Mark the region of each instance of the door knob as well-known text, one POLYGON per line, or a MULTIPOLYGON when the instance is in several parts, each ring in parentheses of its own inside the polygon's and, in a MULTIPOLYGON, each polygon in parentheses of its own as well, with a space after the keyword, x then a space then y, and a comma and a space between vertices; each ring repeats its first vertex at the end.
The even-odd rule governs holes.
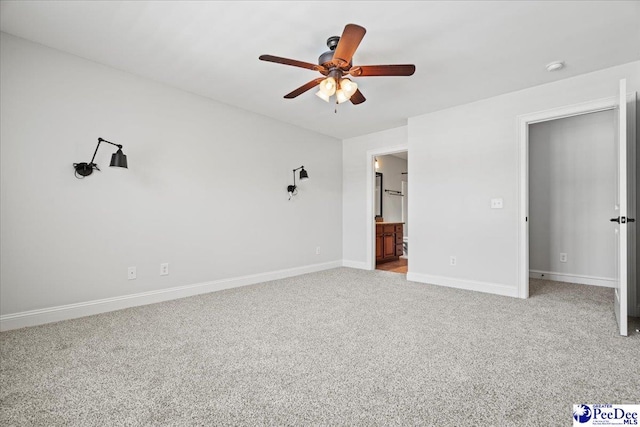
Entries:
POLYGON ((628 222, 635 222, 635 219, 633 218, 629 218, 622 216, 623 217, 611 218, 610 221, 612 222, 616 222, 624 224, 628 222))

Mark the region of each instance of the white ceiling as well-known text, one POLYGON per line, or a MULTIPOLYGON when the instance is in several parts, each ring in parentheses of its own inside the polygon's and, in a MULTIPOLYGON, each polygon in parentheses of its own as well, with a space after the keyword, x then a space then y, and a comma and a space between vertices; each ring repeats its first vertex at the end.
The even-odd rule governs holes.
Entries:
POLYGON ((234 106, 338 138, 346 138, 404 125, 409 117, 633 61, 640 59, 640 2, 636 1, 519 1, 427 2, 377 1, 303 2, 193 1, 1 1, 0 30, 234 106), (321 75, 311 70, 258 61, 258 55, 269 54, 315 63, 319 55, 326 50, 326 38, 341 34, 346 23, 357 23, 368 30, 354 57, 353 65, 414 63, 418 69, 412 77, 363 77, 355 79, 368 101, 361 105, 341 104, 334 115, 334 105, 323 102, 310 91, 292 100, 283 100, 283 95, 321 75), (548 73, 544 65, 555 60, 564 60, 568 66, 560 72, 548 73))

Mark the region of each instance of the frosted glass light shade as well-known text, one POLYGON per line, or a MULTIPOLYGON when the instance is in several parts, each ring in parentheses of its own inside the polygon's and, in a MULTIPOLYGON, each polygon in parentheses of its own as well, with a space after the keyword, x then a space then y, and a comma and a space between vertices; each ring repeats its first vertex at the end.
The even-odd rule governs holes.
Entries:
POLYGON ((340 87, 346 96, 350 99, 352 95, 356 92, 357 88, 357 84, 349 79, 345 78, 340 81, 340 87))
POLYGON ((326 102, 330 102, 329 101, 330 96, 326 94, 320 90, 316 93, 316 97, 317 96, 326 102))
POLYGON ((336 91, 336 95, 338 104, 340 104, 349 100, 349 98, 344 92, 341 88, 336 91))
POLYGON ((321 82, 318 89, 329 97, 333 95, 336 91, 336 82, 334 78, 332 77, 328 77, 321 82))

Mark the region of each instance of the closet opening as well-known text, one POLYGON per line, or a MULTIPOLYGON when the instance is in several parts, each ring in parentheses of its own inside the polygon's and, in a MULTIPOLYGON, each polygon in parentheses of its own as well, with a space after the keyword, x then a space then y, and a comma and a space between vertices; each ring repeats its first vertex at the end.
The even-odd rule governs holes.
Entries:
POLYGON ((545 283, 554 282, 600 286, 614 288, 616 273, 616 243, 609 219, 617 216, 616 209, 617 181, 616 162, 616 111, 611 109, 536 123, 529 125, 528 167, 529 175, 529 277, 537 285, 529 292, 544 292, 545 283))

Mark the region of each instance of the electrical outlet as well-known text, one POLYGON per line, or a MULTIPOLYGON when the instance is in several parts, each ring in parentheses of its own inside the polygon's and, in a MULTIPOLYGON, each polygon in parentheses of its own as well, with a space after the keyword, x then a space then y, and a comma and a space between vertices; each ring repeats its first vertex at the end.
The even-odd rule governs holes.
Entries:
POLYGON ((128 268, 128 280, 133 280, 137 278, 137 270, 135 266, 133 266, 128 268))
POLYGON ((161 264, 160 265, 160 275, 164 276, 169 274, 169 264, 167 263, 163 263, 161 264))
POLYGON ((455 256, 451 256, 450 259, 450 265, 452 266, 456 266, 456 258, 455 256))
POLYGON ((493 198, 495 199, 491 199, 491 208, 494 209, 502 209, 503 207, 503 199, 501 198, 493 198))
POLYGON ((567 254, 565 253, 560 253, 560 262, 565 263, 567 262, 567 254))
POLYGON ((317 246, 316 249, 315 253, 317 254, 315 255, 320 255, 321 251, 321 250, 320 246, 317 246))

